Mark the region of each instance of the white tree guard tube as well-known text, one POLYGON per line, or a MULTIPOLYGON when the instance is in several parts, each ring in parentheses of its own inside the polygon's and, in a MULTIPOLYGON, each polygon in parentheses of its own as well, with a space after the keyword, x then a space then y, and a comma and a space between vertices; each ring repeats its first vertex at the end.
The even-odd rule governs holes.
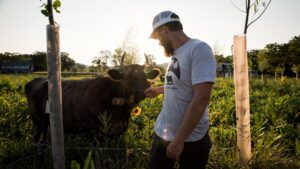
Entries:
POLYGON ((234 68, 234 79, 235 89, 236 111, 237 133, 237 143, 239 154, 239 160, 240 164, 247 164, 251 158, 251 143, 250 120, 250 112, 249 89, 249 75, 248 71, 247 50, 246 35, 245 34, 241 35, 234 35, 234 52, 233 56, 234 68))
POLYGON ((49 105, 50 117, 51 139, 52 146, 53 166, 54 169, 64 169, 65 167, 64 142, 63 128, 62 103, 62 99, 61 76, 61 58, 60 54, 59 31, 59 27, 52 25, 47 25, 47 47, 48 81, 48 93, 49 105))

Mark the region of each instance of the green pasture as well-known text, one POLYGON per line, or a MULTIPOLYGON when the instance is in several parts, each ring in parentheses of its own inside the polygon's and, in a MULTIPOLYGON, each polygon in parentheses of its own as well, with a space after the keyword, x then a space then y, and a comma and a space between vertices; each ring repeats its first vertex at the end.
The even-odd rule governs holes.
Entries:
MULTIPOLYGON (((207 168, 213 169, 258 168, 300 168, 300 80, 285 78, 261 80, 259 79, 250 79, 251 128, 252 150, 252 158, 247 167, 238 165, 238 156, 236 142, 235 109, 234 86, 232 79, 219 78, 215 84, 209 106, 210 118, 210 128, 209 133, 213 143, 207 168)), ((130 124, 128 129, 122 137, 125 139, 125 146, 116 139, 105 138, 100 142, 96 139, 99 134, 95 132, 87 133, 80 135, 65 135, 66 168, 76 169, 80 167, 83 168, 85 162, 92 162, 98 168, 127 168, 138 169, 149 168, 148 161, 152 138, 152 130, 153 126, 161 107, 163 97, 162 95, 154 99, 147 99, 137 105, 141 110, 141 115, 130 117, 130 124), (90 156, 87 155, 91 149, 90 156)), ((42 168, 52 168, 51 151, 51 145, 46 143, 42 144, 33 144, 31 132, 31 123, 24 91, 24 85, 38 75, 6 75, 0 74, 0 169, 13 168, 11 169, 42 168)), ((107 121, 107 117, 103 116, 99 120, 107 121)))

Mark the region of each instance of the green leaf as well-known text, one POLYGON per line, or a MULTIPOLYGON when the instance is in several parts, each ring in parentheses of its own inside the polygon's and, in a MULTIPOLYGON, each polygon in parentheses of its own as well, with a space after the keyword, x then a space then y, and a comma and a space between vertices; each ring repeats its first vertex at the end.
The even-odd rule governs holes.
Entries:
POLYGON ((61 7, 61 3, 60 0, 55 0, 53 3, 53 7, 56 8, 61 7))
POLYGON ((300 142, 297 138, 295 141, 295 145, 296 155, 299 156, 300 154, 300 142))
POLYGON ((258 5, 254 4, 254 13, 257 13, 258 9, 257 11, 257 6, 258 5))
POLYGON ((60 13, 60 11, 61 10, 57 9, 61 7, 61 3, 60 0, 55 0, 53 3, 53 9, 58 13, 60 13))
POLYGON ((58 9, 54 8, 54 9, 57 13, 61 13, 58 9))
POLYGON ((92 151, 90 150, 85 160, 84 164, 84 168, 82 169, 88 169, 89 166, 91 161, 91 157, 92 151))
POLYGON ((90 165, 90 169, 95 169, 95 165, 93 160, 91 160, 90 165))
POLYGON ((43 7, 48 4, 44 3, 39 7, 43 7))
POLYGON ((49 14, 48 10, 44 9, 42 9, 41 12, 44 16, 48 17, 49 15, 49 14))
POLYGON ((71 169, 80 169, 80 166, 76 161, 72 160, 71 163, 71 169))

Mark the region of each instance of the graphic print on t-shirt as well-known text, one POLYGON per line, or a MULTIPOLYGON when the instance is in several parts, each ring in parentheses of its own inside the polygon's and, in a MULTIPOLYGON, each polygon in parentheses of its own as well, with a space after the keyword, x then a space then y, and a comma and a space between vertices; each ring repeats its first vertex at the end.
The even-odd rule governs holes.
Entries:
POLYGON ((167 85, 173 86, 174 88, 174 79, 172 79, 176 77, 178 81, 180 78, 180 68, 179 63, 177 59, 178 58, 172 58, 170 65, 167 72, 166 79, 167 85))

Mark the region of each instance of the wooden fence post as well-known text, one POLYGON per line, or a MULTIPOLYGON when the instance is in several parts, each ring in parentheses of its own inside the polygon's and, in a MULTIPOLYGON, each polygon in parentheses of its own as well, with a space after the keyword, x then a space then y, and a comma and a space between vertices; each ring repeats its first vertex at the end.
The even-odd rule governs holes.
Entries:
POLYGON ((234 68, 234 79, 235 89, 236 111, 237 133, 237 143, 239 154, 239 162, 243 165, 248 163, 251 158, 251 144, 250 121, 250 112, 249 89, 249 76, 247 56, 247 52, 246 35, 245 34, 241 35, 234 35, 234 52, 233 56, 234 68))
POLYGON ((61 58, 60 54, 59 31, 59 26, 53 25, 47 25, 47 47, 48 81, 48 94, 50 113, 50 117, 51 139, 52 146, 53 168, 56 169, 64 169, 65 167, 64 142, 63 128, 62 107, 62 99, 61 76, 61 58))

